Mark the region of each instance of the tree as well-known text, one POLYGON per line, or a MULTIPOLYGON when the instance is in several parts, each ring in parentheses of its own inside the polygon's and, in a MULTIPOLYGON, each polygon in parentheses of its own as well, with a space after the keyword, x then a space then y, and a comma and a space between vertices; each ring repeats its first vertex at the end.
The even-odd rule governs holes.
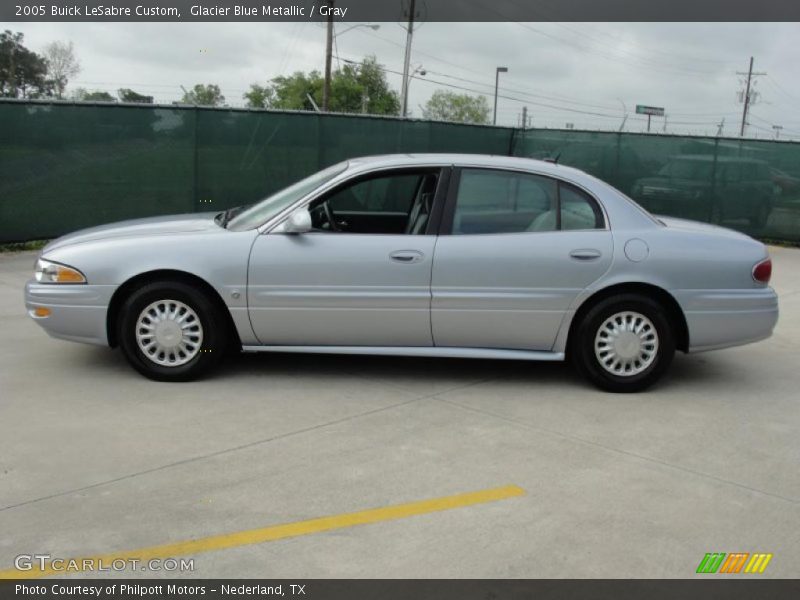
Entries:
POLYGON ((68 81, 79 73, 81 69, 80 64, 75 55, 73 43, 71 42, 54 41, 46 46, 44 53, 44 57, 47 64, 47 74, 49 79, 52 83, 57 97, 62 98, 68 81))
MULTIPOLYGON (((368 56, 360 64, 348 63, 332 73, 331 84, 330 111, 337 112, 379 114, 398 114, 400 109, 398 94, 390 89, 384 73, 373 56, 368 56)), ((310 96, 318 106, 322 104, 322 93, 324 80, 320 72, 315 70, 308 73, 296 72, 290 76, 281 76, 274 78, 265 86, 252 84, 249 91, 243 95, 249 107, 272 108, 290 110, 314 110, 314 106, 308 97, 310 96)))
POLYGON ((117 94, 121 102, 135 103, 152 104, 154 100, 152 96, 148 96, 140 94, 128 88, 122 88, 118 90, 117 94))
POLYGON ((314 106, 308 99, 309 94, 319 106, 321 102, 323 79, 319 72, 315 70, 307 74, 298 71, 290 76, 280 76, 273 78, 267 86, 251 85, 250 91, 243 96, 248 102, 248 106, 253 107, 269 108, 289 110, 314 110, 314 106))
POLYGON ((94 101, 111 102, 115 102, 116 100, 109 92, 103 91, 94 91, 86 94, 83 100, 86 101, 94 101))
POLYGON ((250 108, 266 108, 270 106, 272 102, 272 89, 268 86, 261 86, 257 84, 250 84, 250 90, 243 95, 243 97, 247 102, 246 106, 250 108))
POLYGON ((15 33, 7 30, 0 34, 0 96, 15 98, 36 98, 53 95, 53 83, 47 79, 47 62, 43 57, 28 49, 22 43, 24 37, 22 33, 15 33))
POLYGON ((196 84, 192 89, 184 94, 182 101, 183 104, 188 104, 204 106, 220 106, 224 104, 225 100, 218 85, 214 84, 196 84))
POLYGON ((72 95, 72 99, 79 102, 115 102, 116 100, 111 94, 105 91, 94 91, 90 92, 83 88, 77 88, 72 95))
POLYGON ((487 124, 489 120, 489 106, 485 96, 472 96, 468 94, 459 94, 452 92, 439 90, 434 93, 423 108, 423 115, 425 119, 481 124, 487 124))
POLYGON ((337 88, 350 88, 349 93, 342 96, 339 110, 343 112, 365 112, 369 114, 398 115, 400 111, 400 103, 398 93, 390 89, 384 72, 377 62, 375 56, 366 56, 359 65, 346 64, 341 71, 337 71, 332 80, 332 101, 339 101, 337 88))

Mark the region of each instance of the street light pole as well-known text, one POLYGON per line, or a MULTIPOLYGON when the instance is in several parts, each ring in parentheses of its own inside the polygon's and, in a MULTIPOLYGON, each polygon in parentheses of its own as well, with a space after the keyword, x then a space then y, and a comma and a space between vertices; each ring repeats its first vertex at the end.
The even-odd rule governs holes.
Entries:
POLYGON ((410 91, 410 83, 417 73, 418 74, 424 77, 426 75, 426 71, 420 63, 408 76, 408 79, 405 88, 404 94, 405 96, 403 104, 403 117, 406 117, 408 113, 407 108, 407 98, 410 91))
POLYGON ((508 67, 496 67, 496 79, 494 99, 493 124, 496 125, 497 109, 498 94, 499 80, 499 74, 508 72, 508 67))
POLYGON ((380 28, 380 24, 363 23, 359 23, 354 25, 353 25, 342 30, 335 34, 334 37, 338 37, 349 31, 356 28, 363 27, 368 28, 373 30, 377 30, 380 28))

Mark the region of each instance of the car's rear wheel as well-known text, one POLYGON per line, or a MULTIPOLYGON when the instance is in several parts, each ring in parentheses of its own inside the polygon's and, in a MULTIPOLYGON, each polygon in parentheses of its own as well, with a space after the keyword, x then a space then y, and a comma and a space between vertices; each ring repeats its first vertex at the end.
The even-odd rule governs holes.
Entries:
POLYGON ((227 348, 228 340, 227 323, 214 304, 205 293, 183 282, 163 281, 146 284, 129 295, 123 304, 118 322, 118 337, 122 350, 130 364, 138 371, 149 378, 160 381, 185 381, 194 379, 206 373, 217 364, 227 348))
POLYGON ((666 312, 659 303, 647 297, 636 294, 622 294, 601 300, 588 311, 578 325, 570 350, 572 358, 580 372, 601 389, 614 392, 637 392, 645 389, 657 381, 668 368, 675 352, 675 337, 666 312))

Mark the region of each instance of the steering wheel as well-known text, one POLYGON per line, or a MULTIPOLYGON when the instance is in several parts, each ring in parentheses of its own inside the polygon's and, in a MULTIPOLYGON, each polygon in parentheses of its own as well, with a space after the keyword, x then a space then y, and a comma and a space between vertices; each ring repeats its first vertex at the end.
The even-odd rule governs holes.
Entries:
POLYGON ((321 205, 327 218, 330 225, 331 230, 337 232, 341 231, 336 222, 333 212, 330 207, 328 202, 326 199, 321 205))

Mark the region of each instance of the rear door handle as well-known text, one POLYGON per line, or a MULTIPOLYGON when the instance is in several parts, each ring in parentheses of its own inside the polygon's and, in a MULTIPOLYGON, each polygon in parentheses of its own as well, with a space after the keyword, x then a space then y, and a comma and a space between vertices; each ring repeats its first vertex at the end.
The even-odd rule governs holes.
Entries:
POLYGON ((602 254, 599 250, 593 249, 577 249, 570 252, 570 257, 577 260, 581 261, 585 261, 594 260, 600 258, 602 254))
POLYGON ((422 261, 424 257, 423 253, 416 250, 400 250, 390 253, 389 257, 392 261, 407 264, 416 263, 422 261))

